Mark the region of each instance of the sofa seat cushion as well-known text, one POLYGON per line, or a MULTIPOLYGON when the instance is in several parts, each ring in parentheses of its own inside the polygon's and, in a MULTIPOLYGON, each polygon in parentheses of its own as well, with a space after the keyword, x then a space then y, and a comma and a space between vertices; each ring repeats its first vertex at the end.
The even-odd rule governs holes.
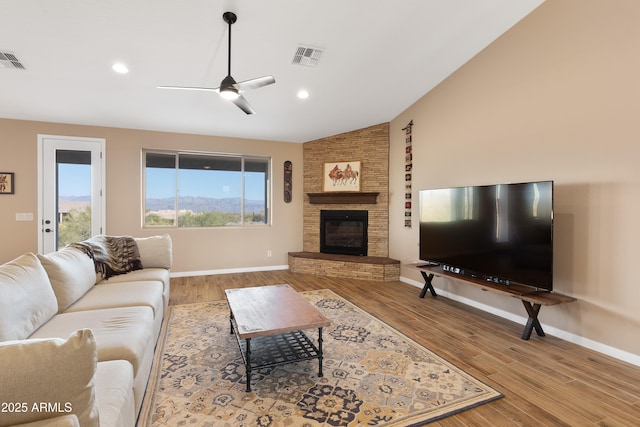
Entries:
POLYGON ((107 280, 102 280, 97 283, 100 285, 136 281, 158 281, 162 282, 164 286, 163 290, 165 311, 168 306, 170 294, 170 274, 169 270, 162 268, 143 268, 145 269, 131 272, 124 275, 120 275, 112 277, 107 280))
POLYGON ((73 312, 58 314, 34 333, 31 338, 65 337, 79 327, 88 328, 93 331, 97 347, 98 361, 119 360, 128 360, 133 367, 135 376, 145 356, 145 352, 152 351, 155 346, 153 310, 149 307, 125 307, 86 311, 73 312))
MULTIPOLYGON (((18 340, 27 338, 38 328, 58 312, 58 304, 46 272, 35 254, 28 253, 0 266, 0 341, 18 340)), ((70 331, 63 337, 65 338, 69 335, 70 331)))
POLYGON ((95 285, 96 279, 95 267, 93 261, 84 253, 76 248, 70 247, 66 247, 58 251, 44 255, 37 255, 47 273, 58 302, 58 313, 62 312, 77 300, 95 285))
POLYGON ((76 415, 82 426, 98 426, 98 408, 95 401, 95 375, 97 367, 96 342, 91 331, 86 328, 65 335, 65 339, 55 338, 40 340, 19 340, 0 343, 0 358, 3 367, 0 371, 0 402, 12 402, 26 405, 26 411, 11 411, 2 413, 0 417, 0 426, 34 422, 48 418, 55 418, 71 414, 76 415), (41 404, 54 406, 38 410, 41 404))
POLYGON ((169 270, 162 268, 143 268, 145 269, 133 271, 123 275, 118 275, 99 281, 98 284, 106 284, 127 282, 136 281, 159 281, 165 284, 169 283, 169 270))
POLYGON ((97 367, 96 378, 96 401, 99 411, 101 427, 130 427, 135 425, 136 415, 134 393, 133 368, 129 362, 122 360, 99 362, 97 367))
POLYGON ((158 281, 135 281, 137 282, 119 283, 112 283, 95 286, 74 304, 69 307, 66 311, 67 313, 72 312, 123 307, 146 306, 152 308, 155 316, 162 316, 163 310, 163 284, 158 281))

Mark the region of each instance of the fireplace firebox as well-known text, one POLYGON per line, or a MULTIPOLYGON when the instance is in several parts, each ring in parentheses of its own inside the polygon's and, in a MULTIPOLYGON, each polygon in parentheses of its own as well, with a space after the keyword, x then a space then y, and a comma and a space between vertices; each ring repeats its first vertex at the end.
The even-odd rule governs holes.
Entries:
POLYGON ((368 211, 364 210, 321 210, 320 215, 320 253, 367 256, 368 236, 367 232, 368 222, 368 211))

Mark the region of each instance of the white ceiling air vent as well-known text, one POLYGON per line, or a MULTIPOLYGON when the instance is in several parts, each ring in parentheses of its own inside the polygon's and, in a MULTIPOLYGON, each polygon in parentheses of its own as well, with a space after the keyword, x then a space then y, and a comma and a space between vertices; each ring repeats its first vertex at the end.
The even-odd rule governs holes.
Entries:
POLYGON ((321 49, 305 46, 298 46, 294 55, 292 62, 294 64, 312 67, 316 66, 322 53, 321 49))
POLYGON ((27 69, 25 67, 15 55, 14 53, 5 51, 0 51, 0 68, 9 68, 25 70, 27 69))

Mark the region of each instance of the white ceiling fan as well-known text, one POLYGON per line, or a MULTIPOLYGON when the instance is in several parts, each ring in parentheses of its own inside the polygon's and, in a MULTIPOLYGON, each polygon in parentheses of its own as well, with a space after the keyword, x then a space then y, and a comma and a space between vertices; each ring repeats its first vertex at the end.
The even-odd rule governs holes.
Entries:
POLYGON ((222 98, 229 100, 247 114, 255 114, 254 110, 242 94, 249 90, 255 89, 275 83, 274 77, 269 75, 240 82, 237 82, 231 75, 231 27, 237 20, 237 16, 232 12, 225 12, 222 17, 229 27, 228 48, 228 73, 217 88, 176 86, 158 86, 158 88, 165 89, 194 90, 213 92, 219 93, 222 98))

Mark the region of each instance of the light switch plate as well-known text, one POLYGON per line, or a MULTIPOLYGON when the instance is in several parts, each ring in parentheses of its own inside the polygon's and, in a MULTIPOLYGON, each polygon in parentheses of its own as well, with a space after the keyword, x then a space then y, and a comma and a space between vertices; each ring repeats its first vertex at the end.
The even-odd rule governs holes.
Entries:
POLYGON ((33 213, 16 213, 16 221, 33 221, 33 213))

